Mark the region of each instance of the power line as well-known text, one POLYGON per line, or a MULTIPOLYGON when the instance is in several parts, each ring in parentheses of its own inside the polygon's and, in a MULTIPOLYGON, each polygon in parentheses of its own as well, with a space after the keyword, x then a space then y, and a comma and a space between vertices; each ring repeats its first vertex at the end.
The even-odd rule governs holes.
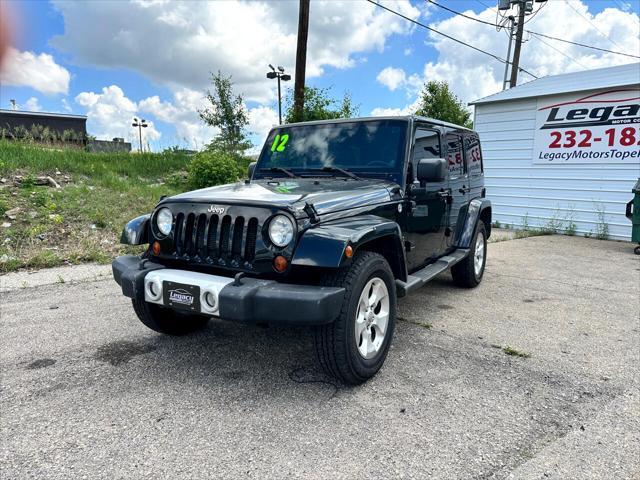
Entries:
POLYGON ((622 52, 614 51, 602 48, 580 43, 567 40, 528 30, 525 30, 529 33, 536 36, 550 39, 582 47, 600 51, 624 56, 634 58, 640 58, 640 56, 630 54, 622 52))
POLYGON ((495 27, 499 26, 498 24, 487 21, 474 17, 465 14, 461 12, 456 11, 450 8, 440 4, 432 0, 426 0, 427 2, 439 7, 440 8, 455 14, 456 15, 481 23, 495 27))
MULTIPOLYGON (((373 4, 408 21, 421 27, 445 37, 453 41, 468 47, 479 52, 489 56, 502 63, 511 63, 496 55, 469 44, 463 41, 435 29, 415 20, 372 0, 367 0, 368 2, 373 4)), ((522 67, 517 68, 535 79, 539 78, 522 67)))
POLYGON ((550 44, 546 42, 541 38, 536 36, 532 36, 531 38, 533 38, 559 53, 586 70, 588 70, 589 69, 574 58, 557 48, 550 44))
POLYGON ((564 0, 567 5, 585 20, 597 31, 610 42, 614 45, 620 47, 617 43, 610 39, 608 35, 601 31, 590 19, 585 16, 578 10, 574 7, 571 4, 568 0, 564 0))
MULTIPOLYGON (((634 55, 593 46, 556 37, 525 29, 524 31, 530 34, 578 46, 604 52, 635 58, 640 58, 640 56, 634 55)), ((438 3, 432 0, 427 0, 428 2, 433 4, 456 15, 484 24, 490 25, 497 28, 501 28, 501 25, 476 18, 454 10, 438 3)), ((486 5, 482 2, 475 0, 484 5, 486 5)))

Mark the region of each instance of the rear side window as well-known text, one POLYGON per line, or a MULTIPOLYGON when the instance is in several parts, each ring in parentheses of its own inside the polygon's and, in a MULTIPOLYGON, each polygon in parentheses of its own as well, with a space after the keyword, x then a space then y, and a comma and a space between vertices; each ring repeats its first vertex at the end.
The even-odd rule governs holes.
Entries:
POLYGON ((450 132, 446 134, 447 152, 447 158, 450 176, 453 178, 464 175, 466 171, 463 154, 463 143, 462 136, 459 134, 450 132))
POLYGON ((474 134, 466 137, 465 142, 465 152, 469 173, 472 175, 477 175, 483 173, 483 167, 479 136, 474 134))
POLYGON ((413 154, 412 162, 425 158, 441 158, 441 149, 439 135, 437 131, 418 128, 415 134, 413 154))
POLYGON ((440 141, 440 135, 438 131, 426 129, 427 128, 417 128, 414 133, 413 146, 410 165, 407 174, 407 182, 412 182, 416 177, 417 164, 420 159, 431 158, 442 158, 442 147, 440 141))

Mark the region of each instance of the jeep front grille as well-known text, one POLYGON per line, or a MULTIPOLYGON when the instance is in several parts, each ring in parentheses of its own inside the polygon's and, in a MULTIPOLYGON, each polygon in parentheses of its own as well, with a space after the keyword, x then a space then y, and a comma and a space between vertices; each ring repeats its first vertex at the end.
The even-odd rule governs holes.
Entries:
POLYGON ((174 255, 182 259, 228 266, 237 267, 243 263, 254 261, 258 228, 258 218, 252 218, 245 222, 245 217, 241 216, 233 217, 229 215, 219 216, 215 214, 200 214, 190 213, 186 214, 181 212, 176 215, 174 238, 174 255))

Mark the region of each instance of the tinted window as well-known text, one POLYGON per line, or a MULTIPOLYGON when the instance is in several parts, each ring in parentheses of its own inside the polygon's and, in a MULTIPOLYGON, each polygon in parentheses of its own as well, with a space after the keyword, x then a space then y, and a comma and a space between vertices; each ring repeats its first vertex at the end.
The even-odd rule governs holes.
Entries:
POLYGON ((463 144, 461 135, 454 133, 449 133, 446 135, 447 151, 447 159, 449 167, 449 170, 451 177, 455 177, 463 175, 466 171, 465 169, 463 153, 463 144))
POLYGON ((480 143, 479 139, 477 135, 469 135, 465 140, 465 152, 469 173, 473 175, 476 174, 480 174, 483 170, 480 143))
POLYGON ((301 174, 306 170, 316 170, 328 166, 338 167, 361 173, 400 173, 403 168, 407 126, 406 121, 392 120, 349 122, 328 124, 285 126, 271 131, 258 161, 256 172, 274 167, 282 167, 301 174))
POLYGON ((435 131, 423 129, 417 129, 415 136, 413 154, 413 161, 414 161, 424 158, 441 158, 441 148, 440 144, 439 133, 435 131))

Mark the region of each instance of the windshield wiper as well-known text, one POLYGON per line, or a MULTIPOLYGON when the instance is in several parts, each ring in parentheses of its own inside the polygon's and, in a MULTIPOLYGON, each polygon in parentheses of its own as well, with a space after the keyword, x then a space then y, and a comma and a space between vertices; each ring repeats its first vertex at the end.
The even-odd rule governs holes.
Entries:
POLYGON ((355 180, 361 180, 361 178, 349 171, 345 169, 338 167, 328 166, 322 167, 322 171, 336 173, 336 172, 340 173, 344 176, 351 178, 355 180))
POLYGON ((269 168, 261 168, 260 171, 263 172, 268 172, 266 171, 273 172, 280 172, 285 174, 289 177, 292 178, 296 178, 296 175, 290 171, 282 167, 271 167, 269 168))

